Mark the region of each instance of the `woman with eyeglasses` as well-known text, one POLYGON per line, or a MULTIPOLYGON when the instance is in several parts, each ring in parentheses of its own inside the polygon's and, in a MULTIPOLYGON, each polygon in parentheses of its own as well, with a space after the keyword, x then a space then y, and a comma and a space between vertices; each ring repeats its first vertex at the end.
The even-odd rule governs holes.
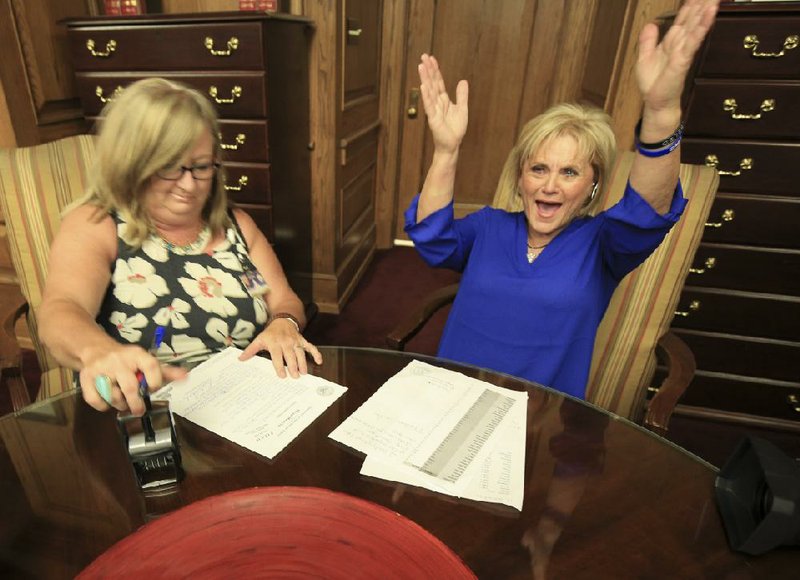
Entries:
POLYGON ((114 408, 142 414, 145 408, 139 390, 143 374, 150 391, 184 376, 188 367, 232 345, 243 349, 242 360, 267 350, 279 376, 297 377, 307 372, 306 354, 321 364, 321 354, 300 334, 305 324, 303 304, 291 288, 271 245, 247 213, 231 206, 226 194, 218 121, 213 105, 199 92, 169 80, 154 78, 134 82, 105 107, 96 144, 95 172, 87 195, 66 211, 51 248, 48 276, 38 316, 40 337, 58 362, 79 372, 84 400, 99 411, 114 408))

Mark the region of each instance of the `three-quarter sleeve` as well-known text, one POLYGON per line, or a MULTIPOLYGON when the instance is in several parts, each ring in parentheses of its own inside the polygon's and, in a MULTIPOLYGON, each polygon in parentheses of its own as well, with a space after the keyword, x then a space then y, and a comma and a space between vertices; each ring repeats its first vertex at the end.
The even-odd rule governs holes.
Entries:
POLYGON ((676 186, 669 210, 663 215, 658 213, 628 182, 622 198, 619 202, 598 216, 604 221, 600 230, 600 243, 606 265, 618 281, 644 261, 661 243, 667 234, 681 216, 687 203, 680 182, 676 186))
POLYGON ((445 267, 459 271, 463 271, 479 230, 482 210, 456 221, 454 217, 453 202, 432 213, 418 223, 416 219, 419 198, 417 194, 404 214, 405 222, 404 230, 414 243, 416 249, 425 262, 433 267, 445 267))

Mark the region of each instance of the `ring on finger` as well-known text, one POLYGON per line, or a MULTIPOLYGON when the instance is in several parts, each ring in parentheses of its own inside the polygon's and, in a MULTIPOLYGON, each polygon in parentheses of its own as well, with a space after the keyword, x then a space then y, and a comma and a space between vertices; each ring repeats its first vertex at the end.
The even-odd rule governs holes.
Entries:
POLYGON ((296 349, 305 350, 305 345, 303 344, 298 344, 293 347, 296 349))
POLYGON ((104 401, 110 405, 112 404, 112 398, 111 394, 112 388, 111 379, 106 374, 100 374, 95 379, 95 386, 98 393, 104 401))

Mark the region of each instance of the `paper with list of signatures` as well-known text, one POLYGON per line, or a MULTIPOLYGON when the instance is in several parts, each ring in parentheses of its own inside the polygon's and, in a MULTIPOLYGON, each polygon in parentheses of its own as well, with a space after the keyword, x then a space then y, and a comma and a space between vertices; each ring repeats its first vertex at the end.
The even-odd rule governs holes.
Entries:
POLYGON ((527 393, 514 391, 419 361, 413 361, 382 386, 358 409, 329 435, 332 439, 367 454, 360 473, 372 476, 422 487, 449 495, 481 501, 501 503, 521 510, 524 493, 524 475, 527 403, 527 393))
MULTIPOLYGON (((361 471, 365 475, 421 487, 448 495, 480 501, 500 503, 521 510, 524 492, 524 473, 527 403, 527 393, 514 391, 419 361, 412 361, 383 385, 328 436, 334 440, 366 455, 361 471)), ((169 400, 172 412, 250 450, 272 459, 346 391, 346 387, 312 375, 304 375, 297 379, 278 377, 271 362, 262 356, 239 362, 240 349, 231 347, 213 356, 193 369, 186 380, 173 382, 153 394, 152 400, 169 400)))

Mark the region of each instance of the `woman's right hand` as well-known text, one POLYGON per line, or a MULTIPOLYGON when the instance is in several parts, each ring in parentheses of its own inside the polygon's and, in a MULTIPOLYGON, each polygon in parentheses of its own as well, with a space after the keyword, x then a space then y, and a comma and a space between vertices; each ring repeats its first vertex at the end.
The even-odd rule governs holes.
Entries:
POLYGON ((436 151, 444 153, 453 153, 457 151, 466 132, 468 121, 468 84, 466 80, 460 80, 456 88, 456 103, 452 102, 449 97, 436 58, 423 53, 418 69, 421 83, 420 90, 429 127, 431 131, 436 151))
POLYGON ((139 381, 136 371, 141 371, 146 379, 150 392, 156 390, 164 384, 187 377, 187 369, 161 364, 154 356, 143 348, 133 345, 120 345, 109 350, 98 351, 86 357, 86 363, 79 373, 82 395, 87 404, 100 411, 104 411, 112 407, 120 411, 130 411, 133 415, 142 416, 145 411, 144 401, 139 393, 139 381), (98 390, 98 377, 107 377, 110 387, 110 403, 103 398, 98 390))

